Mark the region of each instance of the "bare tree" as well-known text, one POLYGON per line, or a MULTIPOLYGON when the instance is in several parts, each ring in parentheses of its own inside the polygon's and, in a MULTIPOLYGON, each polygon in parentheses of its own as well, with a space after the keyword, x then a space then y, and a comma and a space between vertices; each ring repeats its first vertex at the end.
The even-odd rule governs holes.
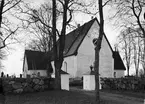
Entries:
MULTIPOLYGON (((0 69, 1 69, 3 68, 2 61, 3 60, 5 59, 6 55, 5 51, 1 49, 0 50, 0 69)), ((1 71, 1 70, 0 70, 0 71, 1 71)))
POLYGON ((141 60, 141 50, 142 52, 141 47, 142 47, 141 44, 141 39, 142 38, 138 37, 134 39, 133 40, 132 44, 133 42, 133 54, 134 52, 133 58, 136 72, 136 77, 138 77, 139 73, 139 68, 141 60))
MULTIPOLYGON (((27 3, 23 3, 23 5, 20 5, 18 9, 19 12, 14 16, 23 21, 22 22, 23 27, 26 27, 26 30, 28 30, 32 36, 33 33, 34 37, 32 37, 32 41, 30 43, 27 48, 35 50, 44 51, 50 51, 52 47, 53 43, 52 38, 52 23, 51 25, 52 17, 52 8, 51 1, 48 1, 48 2, 41 5, 40 8, 36 8, 36 9, 32 7, 28 4, 27 3), (19 15, 27 15, 27 19, 26 17, 24 18, 19 15), (31 44, 32 43, 34 44, 31 44)), ((88 11, 87 10, 86 8, 84 12, 82 8, 79 9, 80 6, 84 8, 91 5, 93 3, 86 5, 82 2, 78 3, 77 1, 73 0, 69 3, 69 7, 68 12, 69 10, 68 16, 72 17, 70 19, 71 21, 73 17, 72 13, 75 11, 76 12, 92 13, 88 11)), ((60 21, 63 15, 63 8, 59 2, 58 0, 57 4, 56 13, 56 21, 59 21, 60 18, 60 21)), ((60 28, 56 29, 57 33, 58 34, 60 34, 60 28)), ((76 27, 68 23, 67 26, 72 27, 76 27)), ((59 38, 59 37, 57 34, 57 38, 59 38)))
POLYGON ((126 64, 127 71, 127 75, 129 76, 129 72, 132 61, 133 46, 132 42, 133 40, 132 39, 131 32, 131 28, 127 28, 129 29, 122 30, 122 31, 118 37, 119 41, 118 46, 120 47, 120 51, 123 53, 123 58, 126 64))
POLYGON ((14 10, 14 8, 23 0, 1 0, 0 3, 0 43, 1 41, 0 49, 4 48, 5 47, 11 43, 7 43, 6 41, 10 38, 11 38, 13 34, 15 34, 18 29, 18 27, 12 27, 12 24, 7 16, 9 15, 7 13, 10 11, 14 10))
POLYGON ((52 27, 51 23, 52 17, 52 10, 51 12, 52 8, 51 5, 44 3, 46 4, 40 4, 42 5, 38 8, 34 8, 29 5, 30 4, 24 3, 21 5, 19 5, 18 9, 17 7, 18 12, 14 16, 20 20, 21 20, 22 25, 24 30, 26 30, 28 33, 30 37, 30 41, 31 40, 27 47, 28 48, 34 50, 36 50, 46 52, 50 51, 52 47, 52 27), (25 18, 24 16, 22 17, 21 15, 25 15, 25 18))
POLYGON ((134 26, 136 28, 140 28, 141 32, 142 32, 141 36, 144 37, 145 37, 145 32, 144 25, 145 27, 144 16, 144 12, 143 10, 145 6, 144 0, 124 0, 122 1, 112 0, 112 2, 110 3, 112 7, 112 8, 116 10, 115 14, 112 16, 110 17, 113 18, 115 20, 116 24, 119 24, 119 26, 127 28, 125 27, 129 27, 134 26))
MULTIPOLYGON (((27 5, 24 7, 28 8, 26 10, 21 7, 19 7, 20 13, 29 15, 28 16, 28 18, 24 18, 26 19, 17 16, 17 18, 21 19, 24 25, 26 24, 29 26, 32 24, 36 24, 38 25, 33 25, 36 31, 44 29, 45 26, 47 31, 48 30, 45 34, 53 36, 52 37, 53 43, 52 41, 53 47, 54 64, 55 68, 55 75, 56 89, 60 89, 61 88, 60 83, 60 71, 63 61, 63 52, 65 44, 65 41, 66 29, 68 26, 72 26, 71 23, 73 16, 73 12, 75 12, 85 10, 86 13, 90 14, 90 12, 85 8, 94 4, 92 3, 86 4, 81 1, 75 0, 53 0, 55 1, 49 1, 49 4, 51 5, 47 5, 49 13, 51 14, 53 10, 53 16, 51 15, 50 21, 53 21, 53 25, 49 24, 51 23, 47 21, 49 20, 45 20, 43 15, 48 14, 46 13, 42 13, 43 11, 39 13, 37 9, 31 8, 27 5), (57 27, 56 24, 59 20, 60 27, 57 27), (52 2, 52 6, 50 3, 52 2), (39 29, 37 28, 35 27, 39 27, 39 29), (39 22, 39 26, 38 24, 39 22)), ((40 31, 44 34, 45 31, 40 31)), ((41 47, 39 43, 39 48, 41 47)), ((38 31, 37 33, 39 33, 38 31)), ((41 33, 40 35, 42 35, 41 33)))
MULTIPOLYGON (((71 1, 72 0, 68 1, 70 0, 66 1, 62 1, 60 0, 58 1, 62 4, 63 8, 63 19, 61 33, 59 35, 59 39, 58 44, 60 45, 57 45, 56 38, 56 7, 57 9, 56 5, 56 1, 54 0, 53 1, 53 23, 52 21, 53 27, 53 47, 54 59, 55 73, 56 85, 56 89, 60 89, 60 80, 61 82, 60 75, 60 70, 62 65, 63 59, 63 52, 65 43, 65 39, 66 27, 67 25, 70 21, 72 17, 71 18, 71 11, 69 9, 69 4, 71 1), (68 20, 67 17, 68 19, 67 15, 67 11, 69 11, 70 12, 70 16, 68 20)), ((94 41, 95 46, 96 44, 95 51, 95 65, 94 70, 95 68, 95 73, 96 89, 95 87, 96 95, 96 100, 97 104, 99 104, 100 100, 99 91, 99 54, 101 47, 102 39, 104 32, 104 26, 103 11, 103 7, 105 4, 103 6, 102 0, 99 0, 98 5, 99 5, 99 9, 100 23, 99 35, 98 39, 94 41)), ((107 0, 106 4, 108 2, 107 0)))
POLYGON ((11 40, 15 40, 14 34, 15 36, 16 32, 19 28, 18 26, 14 26, 14 24, 13 24, 8 16, 9 16, 10 11, 14 11, 14 8, 23 0, 1 0, 0 3, 0 68, 2 68, 2 65, 1 61, 6 55, 3 49, 6 47, 10 44, 14 43, 16 42, 9 42, 9 43, 6 41, 11 40))
POLYGON ((141 53, 141 64, 144 71, 144 77, 145 75, 145 39, 143 37, 142 42, 142 43, 141 47, 142 45, 141 50, 142 50, 141 53))
POLYGON ((99 26, 99 35, 98 39, 94 39, 93 42, 95 46, 95 62, 94 66, 95 76, 95 88, 96 102, 98 104, 100 104, 100 100, 99 87, 99 69, 100 71, 99 66, 99 61, 100 57, 99 54, 101 49, 101 45, 104 32, 104 21, 103 8, 109 1, 110 3, 110 0, 106 1, 105 0, 103 5, 103 0, 99 0, 98 3, 99 18, 100 21, 99 26))
POLYGON ((45 52, 49 52, 51 48, 50 43, 49 37, 43 37, 45 38, 32 39, 28 44, 26 47, 26 49, 37 51, 45 52))

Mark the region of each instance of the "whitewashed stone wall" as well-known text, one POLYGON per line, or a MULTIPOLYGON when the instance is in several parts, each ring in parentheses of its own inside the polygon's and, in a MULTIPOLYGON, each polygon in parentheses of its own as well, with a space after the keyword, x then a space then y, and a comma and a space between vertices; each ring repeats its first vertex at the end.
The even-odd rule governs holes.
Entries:
POLYGON ((24 60, 23 71, 23 77, 26 78, 28 71, 28 66, 26 57, 24 57, 25 62, 24 60))
POLYGON ((69 92, 69 74, 61 74, 61 89, 64 90, 68 90, 69 92))
POLYGON ((64 61, 62 66, 62 70, 70 74, 71 79, 72 78, 76 77, 77 71, 77 56, 70 56, 65 58, 64 57, 64 61))
MULTIPOLYGON (((96 22, 92 25, 92 27, 88 33, 88 34, 85 38, 78 51, 77 59, 78 61, 78 69, 77 74, 78 72, 77 76, 82 76, 82 74, 83 74, 90 70, 89 66, 94 64, 95 56, 95 52, 93 42, 92 42, 96 35, 97 38, 99 31, 98 33, 98 28, 96 22)), ((111 50, 107 41, 106 38, 103 37, 101 49, 100 54, 100 70, 99 74, 100 72, 100 77, 113 77, 114 67, 114 60, 112 56, 113 55, 112 50, 111 50)))
POLYGON ((116 74, 116 78, 119 78, 124 77, 124 70, 114 70, 114 71, 116 74))
POLYGON ((100 77, 113 77, 114 69, 114 60, 112 56, 113 56, 113 54, 105 38, 103 36, 102 44, 100 52, 100 62, 99 67, 100 71, 99 69, 100 73, 99 71, 100 74, 100 77))
POLYGON ((78 77, 82 77, 83 74, 89 71, 90 71, 90 66, 93 65, 94 65, 95 56, 95 52, 94 48, 95 48, 93 43, 93 39, 97 37, 98 37, 98 26, 97 22, 94 22, 94 23, 88 32, 87 36, 85 37, 83 41, 78 50, 77 61, 78 61, 77 70, 77 75, 78 77))
MULTIPOLYGON (((94 23, 91 28, 88 32, 87 36, 84 39, 78 50, 78 52, 77 56, 71 56, 64 58, 63 67, 62 65, 62 70, 66 71, 65 62, 67 63, 67 71, 70 75, 71 78, 78 77, 80 77, 80 79, 83 75, 85 73, 89 71, 90 71, 90 65, 94 65, 95 56, 95 52, 94 47, 95 49, 93 42, 92 42, 95 37, 98 37, 99 31, 97 30, 99 30, 97 22, 94 22, 94 23)), ((114 60, 112 56, 113 54, 109 46, 109 45, 104 37, 103 38, 102 45, 100 53, 100 77, 113 77, 114 69, 114 60)), ((52 64, 53 66, 53 61, 52 64)), ((54 65, 53 68, 54 70, 54 65)), ((54 72, 55 74, 55 71, 54 72)))
POLYGON ((86 90, 95 90, 95 75, 83 75, 83 89, 86 90))
MULTIPOLYGON (((63 63, 62 68, 61 69, 66 72, 69 73, 71 78, 72 78, 76 77, 77 69, 77 56, 68 56, 70 57, 65 57, 63 63), (67 63, 67 67, 66 65, 67 63)), ((53 72, 52 77, 54 77, 55 71, 54 65, 54 61, 51 62, 53 68, 53 72)))
POLYGON ((28 70, 27 73, 28 75, 32 76, 34 75, 32 74, 37 75, 39 71, 41 77, 42 76, 47 76, 47 70, 28 70))

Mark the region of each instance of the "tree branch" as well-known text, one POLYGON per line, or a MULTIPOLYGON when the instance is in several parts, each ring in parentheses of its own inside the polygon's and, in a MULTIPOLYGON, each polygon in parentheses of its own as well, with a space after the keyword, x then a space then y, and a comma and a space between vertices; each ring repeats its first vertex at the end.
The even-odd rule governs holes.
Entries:
POLYGON ((3 39, 2 40, 3 46, 0 47, 0 49, 1 49, 7 46, 6 44, 6 40, 13 34, 15 34, 15 33, 19 28, 19 27, 13 31, 10 31, 12 32, 3 39))
POLYGON ((3 14, 11 9, 21 2, 23 0, 20 0, 13 5, 1 13, 3 14))

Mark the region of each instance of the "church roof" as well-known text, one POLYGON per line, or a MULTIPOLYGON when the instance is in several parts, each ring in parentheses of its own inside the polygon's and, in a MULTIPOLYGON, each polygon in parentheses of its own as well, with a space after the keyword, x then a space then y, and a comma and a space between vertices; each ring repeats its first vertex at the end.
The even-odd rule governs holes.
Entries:
MULTIPOLYGON (((73 55, 77 55, 77 52, 79 47, 87 34, 91 27, 95 21, 99 24, 98 20, 96 19, 98 18, 95 18, 93 19, 81 26, 69 33, 65 36, 65 42, 64 53, 64 57, 70 56, 73 55)), ((110 48, 113 53, 113 50, 105 34, 103 35, 106 39, 106 41, 107 41, 110 48)))
POLYGON ((77 53, 77 51, 84 38, 87 34, 90 28, 96 19, 96 18, 92 20, 79 27, 66 35, 65 40, 64 56, 65 57, 72 55, 78 54, 77 53))
MULTIPOLYGON (((51 67, 50 58, 50 54, 45 52, 35 51, 29 50, 25 50, 24 58, 25 56, 27 61, 28 66, 28 70, 45 70, 49 67, 50 68, 51 67)), ((25 61, 25 58, 24 59, 25 61)), ((24 65, 23 66, 24 68, 24 65)))
MULTIPOLYGON (((77 55, 77 53, 78 49, 88 32, 95 21, 99 24, 98 20, 96 19, 98 18, 95 18, 93 19, 81 26, 69 33, 65 36, 65 45, 64 50, 63 54, 64 52, 64 57, 72 56, 73 55, 77 55)), ((52 51, 51 53, 47 53, 47 54, 43 52, 35 51, 26 50, 25 53, 28 63, 28 65, 29 69, 33 69, 34 68, 39 69, 43 69, 43 70, 47 68, 47 65, 50 60, 54 60, 53 59, 52 51), (49 56, 51 55, 51 59, 50 58, 49 56)), ((114 62, 114 69, 117 70, 122 70, 120 69, 126 70, 122 60, 118 52, 114 51, 113 50, 105 34, 102 36, 104 36, 113 54, 114 62)))
MULTIPOLYGON (((98 20, 96 19, 98 18, 95 18, 93 19, 81 26, 71 32, 66 35, 65 40, 64 55, 64 57, 67 57, 73 55, 77 55, 77 52, 79 47, 87 34, 91 27, 95 21, 99 24, 98 20)), ((115 70, 122 70, 120 69, 126 70, 125 66, 124 65, 119 53, 114 51, 113 50, 110 44, 110 43, 107 38, 105 34, 105 32, 103 35, 107 42, 111 50, 114 55, 113 57, 114 59, 114 63, 115 61, 114 66, 115 70)))
POLYGON ((114 51, 113 53, 114 61, 114 70, 126 70, 126 69, 122 60, 118 51, 114 51))

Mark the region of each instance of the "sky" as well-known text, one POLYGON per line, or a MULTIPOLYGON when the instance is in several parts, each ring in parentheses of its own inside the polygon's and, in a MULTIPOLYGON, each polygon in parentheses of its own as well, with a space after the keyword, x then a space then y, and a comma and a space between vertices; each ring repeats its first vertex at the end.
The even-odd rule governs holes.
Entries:
MULTIPOLYGON (((14 44, 9 46, 13 49, 9 50, 7 58, 3 61, 4 69, 5 74, 13 75, 14 74, 17 76, 22 73, 23 63, 24 52, 25 48, 25 44, 14 44)), ((114 44, 116 43, 116 37, 117 37, 119 33, 118 30, 117 30, 107 21, 107 17, 106 13, 108 13, 107 9, 106 7, 106 12, 104 9, 105 19, 105 23, 104 30, 107 37, 112 47, 114 48, 114 44)), ((75 17, 78 23, 82 24, 90 20, 91 20, 91 16, 87 15, 86 15, 79 13, 80 14, 76 14, 75 17)), ((46 0, 27 0, 25 1, 29 2, 33 5, 37 7, 39 7, 40 4, 46 0)))

